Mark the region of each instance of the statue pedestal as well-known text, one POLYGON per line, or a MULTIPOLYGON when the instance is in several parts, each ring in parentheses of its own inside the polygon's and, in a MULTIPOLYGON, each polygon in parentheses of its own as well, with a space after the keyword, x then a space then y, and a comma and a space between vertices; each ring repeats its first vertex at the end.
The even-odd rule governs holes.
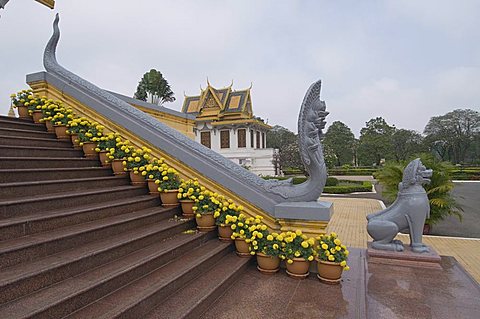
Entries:
POLYGON ((274 215, 278 222, 281 226, 280 231, 294 231, 299 229, 308 236, 315 237, 325 233, 330 219, 333 213, 333 202, 317 201, 315 202, 287 202, 279 204, 275 206, 274 215))
POLYGON ((392 265, 438 269, 441 270, 442 268, 440 264, 441 258, 435 250, 430 246, 428 246, 430 252, 426 253, 417 253, 412 251, 410 246, 404 244, 404 251, 402 252, 382 250, 371 248, 371 242, 368 242, 367 247, 368 245, 367 254, 369 263, 376 263, 392 265))

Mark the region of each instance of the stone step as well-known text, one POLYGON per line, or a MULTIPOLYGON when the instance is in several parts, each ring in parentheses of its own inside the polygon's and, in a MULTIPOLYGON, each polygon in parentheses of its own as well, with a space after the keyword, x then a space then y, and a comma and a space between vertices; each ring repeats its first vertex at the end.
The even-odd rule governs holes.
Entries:
POLYGON ((22 198, 44 194, 55 194, 59 193, 81 191, 96 188, 100 188, 107 189, 111 187, 130 185, 130 181, 128 177, 124 175, 118 176, 97 177, 89 178, 67 179, 61 180, 35 181, 8 183, 0 183, 0 200, 5 199, 11 199, 22 198))
POLYGON ((0 145, 24 146, 48 147, 73 147, 71 140, 67 139, 62 140, 58 139, 44 138, 39 138, 33 137, 27 138, 14 136, 10 136, 0 135, 0 145))
POLYGON ((83 157, 84 155, 83 150, 76 150, 71 147, 47 147, 25 146, 0 145, 0 153, 2 157, 66 157, 83 157))
POLYGON ((4 136, 25 137, 47 138, 48 139, 56 139, 56 137, 55 133, 52 133, 45 131, 36 130, 24 129, 8 128, 0 126, 0 135, 4 136))
POLYGON ((148 319, 187 318, 199 318, 206 310, 210 308, 218 298, 222 296, 225 292, 246 270, 252 259, 238 257, 235 253, 230 253, 217 262, 215 266, 192 281, 175 293, 170 296, 167 300, 162 302, 143 318, 148 319))
POLYGON ((114 174, 110 168, 96 167, 79 167, 77 168, 47 168, 25 169, 0 169, 0 183, 8 183, 32 181, 40 181, 75 178, 86 178, 110 176, 114 174))
POLYGON ((156 223, 140 228, 112 235, 107 238, 95 240, 85 244, 79 245, 72 249, 62 251, 56 254, 37 259, 0 270, 0 304, 11 301, 53 284, 108 263, 148 247, 151 252, 164 250, 173 255, 179 254, 184 245, 196 245, 210 237, 200 234, 193 236, 188 236, 179 233, 193 227, 193 220, 178 221, 162 220, 156 223))
POLYGON ((111 187, 107 189, 97 189, 93 188, 89 190, 72 192, 71 193, 51 194, 32 196, 24 199, 0 200, 0 220, 6 218, 23 216, 35 211, 40 212, 45 212, 62 208, 71 208, 92 203, 98 203, 135 196, 146 195, 148 192, 148 188, 141 186, 129 186, 123 186, 111 187))
POLYGON ((54 254, 60 251, 72 248, 88 242, 108 237, 118 233, 142 226, 148 225, 174 216, 179 210, 175 208, 166 209, 161 206, 109 217, 85 223, 63 227, 58 229, 42 233, 33 234, 28 236, 6 240, 0 242, 0 269, 8 267, 19 263, 54 254))
POLYGON ((12 117, 4 115, 0 115, 0 120, 5 121, 14 122, 29 123, 33 123, 33 119, 29 117, 30 118, 24 118, 12 117))
MULTIPOLYGON (((130 306, 130 310, 148 302, 157 297, 165 297, 172 293, 176 287, 193 278, 200 272, 211 267, 214 263, 231 250, 231 246, 211 239, 203 245, 195 247, 189 246, 179 252, 151 246, 72 278, 68 279, 24 297, 13 301, 0 307, 0 313, 4 314, 9 318, 59 318, 70 315, 80 318, 102 318, 93 314, 88 314, 89 307, 81 308, 107 295, 102 301, 113 302, 118 305, 130 306), (133 305, 127 301, 136 300, 141 294, 143 303, 133 305), (77 309, 81 309, 84 313, 71 314, 77 309)), ((137 310, 132 318, 142 318, 142 312, 137 310)), ((198 235, 184 235, 186 236, 204 236, 198 235)), ((178 247, 178 243, 174 243, 174 247, 178 247)), ((101 313, 103 317, 108 313, 101 313)))
POLYGON ((23 120, 18 119, 13 119, 2 117, 0 119, 0 128, 5 128, 18 129, 36 131, 45 131, 46 133, 46 128, 44 124, 43 123, 37 124, 33 123, 33 121, 23 120))
POLYGON ((89 167, 96 167, 100 166, 99 160, 95 159, 63 157, 0 157, 0 169, 11 169, 34 168, 56 168, 89 167))
POLYGON ((142 278, 132 282, 109 295, 68 316, 69 319, 78 318, 95 318, 99 319, 114 318, 144 318, 147 313, 156 305, 160 303, 170 296, 177 293, 178 289, 208 270, 213 266, 227 254, 232 251, 232 245, 224 243, 215 239, 208 242, 204 245, 181 256, 165 265, 145 274, 142 278))
POLYGON ((0 241, 21 237, 56 229, 63 227, 92 221, 108 217, 122 214, 151 207, 156 207, 160 206, 160 200, 158 196, 145 195, 141 196, 129 197, 101 203, 95 203, 79 206, 74 208, 60 209, 55 211, 43 212, 36 212, 23 216, 9 218, 0 220, 0 241))

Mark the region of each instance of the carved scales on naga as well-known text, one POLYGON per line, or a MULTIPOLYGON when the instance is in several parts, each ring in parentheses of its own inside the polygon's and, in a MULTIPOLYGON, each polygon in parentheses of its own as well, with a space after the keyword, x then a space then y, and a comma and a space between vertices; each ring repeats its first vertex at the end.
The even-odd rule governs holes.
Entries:
POLYGON ((291 180, 284 181, 270 180, 265 180, 239 166, 215 152, 199 144, 144 113, 106 91, 83 79, 59 65, 56 59, 56 48, 61 34, 58 26, 59 18, 58 13, 53 24, 54 32, 45 49, 43 62, 46 70, 51 74, 66 81, 71 85, 92 97, 110 112, 118 112, 122 118, 128 117, 133 121, 141 121, 141 128, 156 132, 156 144, 167 144, 174 140, 176 145, 165 145, 161 148, 165 150, 177 147, 183 152, 195 154, 195 161, 190 163, 188 158, 182 158, 186 164, 191 165, 215 167, 215 171, 208 176, 234 191, 238 189, 237 184, 248 189, 243 191, 245 196, 268 211, 272 211, 275 204, 286 202, 303 202, 316 201, 323 190, 327 177, 321 142, 322 130, 325 126, 326 108, 325 102, 320 100, 321 81, 314 82, 307 92, 301 107, 298 124, 300 154, 309 176, 307 181, 299 185, 293 185, 291 180), (252 193, 259 197, 256 201, 253 197, 252 193), (225 172, 225 177, 220 175, 225 172))

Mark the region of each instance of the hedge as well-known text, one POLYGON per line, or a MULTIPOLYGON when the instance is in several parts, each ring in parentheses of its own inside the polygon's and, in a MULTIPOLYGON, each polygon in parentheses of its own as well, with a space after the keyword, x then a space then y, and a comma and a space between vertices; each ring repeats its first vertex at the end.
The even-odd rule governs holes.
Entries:
POLYGON ((331 175, 343 175, 362 176, 370 176, 378 170, 376 169, 357 169, 353 168, 355 169, 332 169, 328 170, 328 174, 331 175))
POLYGON ((332 194, 343 194, 357 192, 371 192, 372 190, 372 183, 368 181, 360 182, 352 181, 341 181, 342 183, 344 182, 348 182, 349 185, 341 185, 341 184, 337 186, 326 186, 323 191, 323 193, 332 194))

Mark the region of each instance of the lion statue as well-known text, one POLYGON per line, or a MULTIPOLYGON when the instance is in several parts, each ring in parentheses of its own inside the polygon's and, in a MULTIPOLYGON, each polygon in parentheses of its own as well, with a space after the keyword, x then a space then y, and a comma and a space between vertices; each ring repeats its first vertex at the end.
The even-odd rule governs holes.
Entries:
POLYGON ((430 178, 433 173, 431 169, 426 169, 418 157, 408 164, 403 173, 403 178, 401 183, 399 183, 399 191, 395 202, 390 206, 382 211, 371 214, 367 216, 368 223, 367 228, 368 233, 373 239, 372 248, 382 250, 399 251, 403 251, 404 247, 402 242, 398 240, 394 240, 399 231, 409 232, 410 238, 410 245, 413 252, 421 253, 429 251, 428 247, 422 243, 422 239, 423 229, 426 218, 429 218, 430 212, 430 207, 427 195, 422 185, 430 183, 430 178))

